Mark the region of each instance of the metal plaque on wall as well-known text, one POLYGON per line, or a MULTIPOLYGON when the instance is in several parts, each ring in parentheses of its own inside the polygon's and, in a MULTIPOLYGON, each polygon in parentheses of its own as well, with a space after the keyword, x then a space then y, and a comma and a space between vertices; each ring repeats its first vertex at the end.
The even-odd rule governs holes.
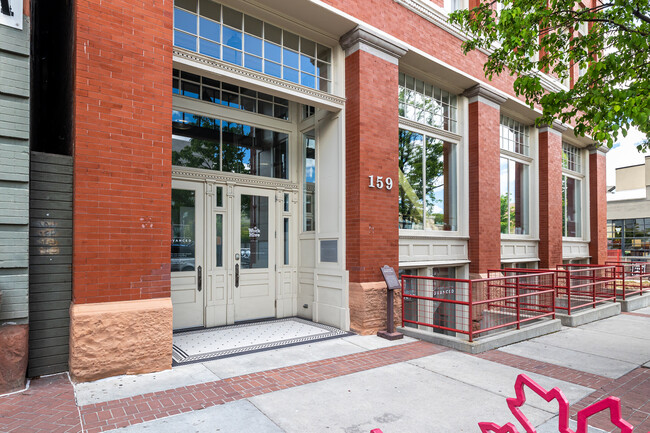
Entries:
POLYGON ((4 25, 10 27, 22 30, 23 28, 23 0, 0 0, 0 25, 4 25))

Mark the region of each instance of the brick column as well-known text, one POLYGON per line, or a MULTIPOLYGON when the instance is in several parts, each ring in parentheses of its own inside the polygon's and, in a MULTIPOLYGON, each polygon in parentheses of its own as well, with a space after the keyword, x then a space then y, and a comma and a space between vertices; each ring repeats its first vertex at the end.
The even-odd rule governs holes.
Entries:
POLYGON ((73 251, 73 302, 70 312, 70 371, 77 380, 92 380, 111 375, 157 371, 171 367, 172 313, 170 290, 172 55, 172 3, 152 0, 109 2, 98 0, 77 0, 74 12, 76 47, 74 54, 75 73, 73 251))
POLYGON ((358 27, 341 37, 341 45, 346 51, 345 71, 346 103, 346 264, 349 275, 350 326, 352 330, 362 334, 371 334, 386 328, 386 287, 380 271, 381 266, 388 265, 398 270, 398 148, 398 58, 405 54, 405 50, 372 34, 365 29, 358 27), (392 189, 369 187, 369 176, 390 178, 393 184, 392 189))
POLYGON ((500 222, 500 106, 506 99, 480 85, 475 85, 463 93, 469 98, 468 116, 469 180, 469 244, 470 274, 486 274, 488 269, 500 269, 500 251, 501 245, 500 222))
POLYGON ((546 126, 541 127, 539 131, 539 237, 539 250, 540 268, 553 268, 557 265, 562 263, 562 140, 562 131, 567 129, 559 124, 554 123, 552 127, 546 126))
POLYGON ((606 189, 606 159, 605 155, 608 150, 593 145, 589 150, 589 200, 590 198, 589 211, 590 237, 589 251, 591 258, 590 263, 595 264, 605 264, 607 257, 607 235, 606 230, 607 212, 606 189))

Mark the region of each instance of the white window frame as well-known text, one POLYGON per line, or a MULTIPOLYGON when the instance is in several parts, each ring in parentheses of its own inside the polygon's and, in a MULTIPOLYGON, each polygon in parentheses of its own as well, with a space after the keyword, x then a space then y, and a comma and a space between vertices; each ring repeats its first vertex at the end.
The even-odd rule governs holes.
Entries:
POLYGON ((569 143, 563 142, 562 145, 562 152, 564 152, 564 146, 566 145, 574 147, 577 151, 577 155, 580 159, 580 171, 571 170, 562 166, 562 177, 569 177, 580 181, 580 227, 581 235, 576 237, 564 236, 564 221, 562 221, 563 230, 562 231, 562 237, 563 241, 587 241, 589 236, 586 223, 588 210, 587 203, 587 178, 585 174, 587 166, 587 157, 585 149, 579 148, 569 143))

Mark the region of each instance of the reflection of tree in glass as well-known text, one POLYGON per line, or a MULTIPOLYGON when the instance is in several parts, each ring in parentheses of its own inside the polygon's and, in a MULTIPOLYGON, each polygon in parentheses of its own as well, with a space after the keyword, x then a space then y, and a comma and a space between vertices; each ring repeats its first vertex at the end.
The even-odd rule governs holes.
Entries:
POLYGON ((444 174, 444 144, 443 140, 427 138, 425 147, 426 159, 426 187, 427 219, 434 219, 436 225, 442 225, 444 222, 444 199, 439 199, 434 196, 440 188, 444 188, 444 178, 440 179, 444 174), (443 209, 443 212, 434 212, 435 208, 443 209))
POLYGON ((515 233, 515 204, 509 202, 509 196, 507 193, 500 196, 501 220, 501 233, 508 234, 515 233))
POLYGON ((252 161, 246 163, 245 159, 247 155, 246 148, 251 148, 254 141, 254 128, 248 126, 249 132, 247 135, 243 124, 231 123, 224 122, 223 131, 224 140, 223 145, 223 153, 222 170, 235 173, 247 173, 252 161))
POLYGON ((444 172, 444 142, 436 139, 427 138, 424 151, 426 155, 426 173, 423 177, 423 142, 424 137, 420 134, 405 130, 399 130, 399 160, 400 178, 399 201, 399 212, 402 220, 418 225, 423 224, 423 205, 422 201, 426 185, 426 202, 428 206, 427 216, 437 224, 444 224, 444 214, 432 211, 434 207, 444 208, 443 199, 436 199, 435 194, 439 188, 444 188, 444 182, 439 181, 444 172))
POLYGON ((219 141, 218 124, 215 124, 215 120, 207 117, 194 115, 192 123, 187 123, 184 128, 189 129, 174 130, 175 134, 188 137, 192 137, 189 144, 179 151, 172 151, 172 164, 174 165, 198 168, 204 168, 212 170, 219 170, 219 141), (213 136, 215 138, 207 138, 213 136))

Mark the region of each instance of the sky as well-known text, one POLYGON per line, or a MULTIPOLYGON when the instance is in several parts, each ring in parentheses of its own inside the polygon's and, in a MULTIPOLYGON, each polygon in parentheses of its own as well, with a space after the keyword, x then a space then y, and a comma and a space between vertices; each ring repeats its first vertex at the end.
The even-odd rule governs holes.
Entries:
POLYGON ((646 137, 636 129, 629 132, 626 138, 620 136, 611 150, 607 153, 606 157, 607 171, 606 173, 607 179, 606 183, 609 187, 615 185, 615 168, 624 167, 634 165, 643 164, 645 160, 645 155, 650 156, 650 153, 639 153, 635 146, 646 137))

